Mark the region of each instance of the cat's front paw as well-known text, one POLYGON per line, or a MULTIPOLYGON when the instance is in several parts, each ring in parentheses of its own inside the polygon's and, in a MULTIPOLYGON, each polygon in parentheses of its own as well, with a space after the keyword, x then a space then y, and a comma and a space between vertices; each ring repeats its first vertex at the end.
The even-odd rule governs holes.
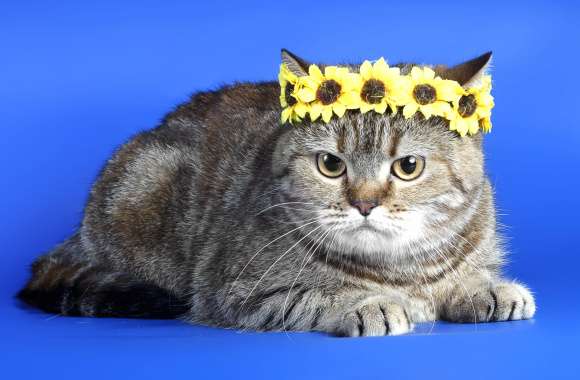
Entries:
POLYGON ((353 309, 346 312, 338 322, 334 332, 338 336, 349 337, 372 336, 398 335, 410 332, 413 326, 406 309, 401 303, 393 301, 387 297, 377 296, 365 300, 358 305, 353 309))
POLYGON ((491 286, 487 285, 474 289, 463 289, 459 288, 456 292, 457 296, 452 298, 444 308, 443 318, 450 321, 464 323, 517 320, 525 319, 529 319, 534 316, 536 308, 534 299, 530 291, 523 286, 516 283, 502 282, 491 286))

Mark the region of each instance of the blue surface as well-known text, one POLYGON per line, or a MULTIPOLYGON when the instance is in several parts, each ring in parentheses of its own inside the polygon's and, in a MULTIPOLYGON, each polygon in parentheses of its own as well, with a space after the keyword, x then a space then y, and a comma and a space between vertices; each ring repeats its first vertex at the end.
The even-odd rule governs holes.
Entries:
POLYGON ((578 4, 490 1, 453 3, 412 1, 413 7, 383 2, 320 2, 297 0, 266 5, 257 3, 200 5, 192 2, 96 2, 91 6, 80 2, 0 4, 0 160, 2 167, 0 194, 0 378, 233 378, 449 378, 468 379, 579 378, 580 306, 579 198, 580 86, 578 67, 580 35, 577 24, 580 13, 578 4), (534 321, 477 325, 423 324, 410 336, 361 339, 335 339, 321 334, 245 333, 186 325, 177 321, 102 320, 56 317, 20 308, 11 297, 25 281, 31 260, 69 235, 78 225, 90 184, 113 149, 137 131, 154 126, 172 106, 187 99, 189 93, 237 80, 259 80, 276 78, 280 46, 314 60, 336 62, 384 56, 391 60, 454 63, 492 49, 495 54, 493 71, 496 102, 493 133, 486 138, 487 163, 512 251, 508 274, 529 284, 537 295, 538 311, 534 321))

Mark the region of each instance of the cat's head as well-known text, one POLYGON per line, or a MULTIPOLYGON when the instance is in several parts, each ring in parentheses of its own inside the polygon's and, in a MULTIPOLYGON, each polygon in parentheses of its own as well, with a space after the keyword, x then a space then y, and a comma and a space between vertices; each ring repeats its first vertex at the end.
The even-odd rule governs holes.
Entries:
MULTIPOLYGON (((434 116, 426 119, 418 113, 406 119, 399 108, 397 113, 388 111, 383 114, 372 112, 347 111, 343 117, 334 117, 327 123, 319 119, 313 123, 307 118, 300 122, 280 127, 286 129, 275 150, 273 166, 275 174, 281 179, 278 201, 286 214, 296 225, 307 225, 301 230, 314 240, 319 239, 344 253, 397 259, 405 256, 413 248, 426 246, 447 237, 461 220, 465 206, 482 187, 484 175, 481 133, 463 137, 449 130, 449 122, 443 118, 434 116)), ((492 54, 487 54, 451 68, 439 65, 432 67, 441 78, 454 80, 466 88, 478 84, 488 66, 492 54)), ((308 63, 284 50, 281 56, 286 67, 298 76, 307 75, 308 63)), ((402 74, 409 74, 414 64, 399 65, 402 74)), ((349 68, 356 71, 358 67, 353 65, 349 68)))

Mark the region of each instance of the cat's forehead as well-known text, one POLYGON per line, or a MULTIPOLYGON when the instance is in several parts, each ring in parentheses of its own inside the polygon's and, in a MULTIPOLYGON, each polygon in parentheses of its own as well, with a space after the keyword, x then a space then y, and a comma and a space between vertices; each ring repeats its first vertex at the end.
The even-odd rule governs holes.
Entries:
POLYGON ((410 150, 427 152, 444 149, 452 143, 457 137, 449 132, 445 121, 434 118, 427 120, 420 118, 413 118, 407 119, 400 115, 383 115, 370 113, 364 114, 354 113, 342 118, 333 119, 329 124, 312 124, 301 127, 301 144, 309 150, 328 151, 348 155, 372 154, 393 157, 410 150))

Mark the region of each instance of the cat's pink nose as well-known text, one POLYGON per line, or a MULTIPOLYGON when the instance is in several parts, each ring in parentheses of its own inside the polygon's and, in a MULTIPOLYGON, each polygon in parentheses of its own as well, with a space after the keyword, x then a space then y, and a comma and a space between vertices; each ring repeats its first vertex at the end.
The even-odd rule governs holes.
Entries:
POLYGON ((371 212, 373 208, 377 207, 378 203, 376 200, 356 200, 351 202, 352 206, 357 208, 362 216, 368 216, 371 212))

